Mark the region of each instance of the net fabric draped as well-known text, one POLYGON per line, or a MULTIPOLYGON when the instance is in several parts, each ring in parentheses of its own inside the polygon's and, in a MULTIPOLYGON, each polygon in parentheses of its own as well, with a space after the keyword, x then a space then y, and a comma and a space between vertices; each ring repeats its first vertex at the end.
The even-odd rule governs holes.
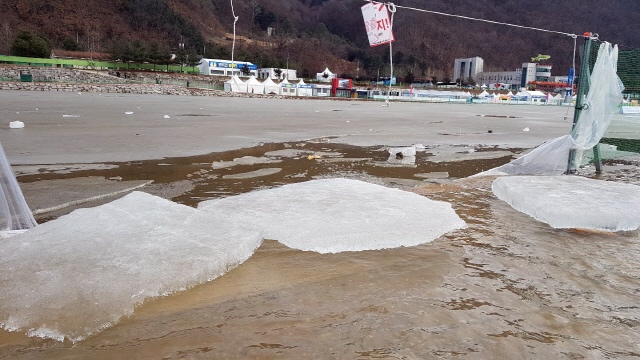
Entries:
POLYGON ((605 133, 613 115, 619 111, 618 107, 623 99, 622 93, 623 89, 622 84, 617 74, 618 47, 607 42, 603 42, 599 48, 597 59, 590 77, 590 89, 585 99, 583 109, 577 124, 571 133, 548 141, 527 154, 505 165, 478 174, 475 176, 508 175, 561 175, 567 171, 568 159, 571 150, 576 150, 579 154, 596 146, 605 133))
POLYGON ((1 144, 0 145, 0 185, 1 189, 0 194, 0 231, 23 230, 35 227, 37 224, 25 200, 19 185, 11 168, 1 144))

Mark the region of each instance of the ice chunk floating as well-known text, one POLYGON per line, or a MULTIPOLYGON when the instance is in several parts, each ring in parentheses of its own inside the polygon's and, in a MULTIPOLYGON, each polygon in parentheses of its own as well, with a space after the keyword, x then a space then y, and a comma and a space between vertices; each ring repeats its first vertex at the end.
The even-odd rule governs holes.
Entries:
POLYGON ((70 214, 36 227, 21 235, 0 241, 0 326, 11 331, 23 330, 31 335, 62 340, 66 337, 74 342, 111 325, 123 316, 133 313, 134 307, 148 298, 174 293, 215 278, 249 258, 263 240, 259 233, 222 221, 212 221, 209 216, 195 209, 140 192, 135 192, 115 201, 95 208, 76 210, 70 214))
POLYGON ((500 199, 510 204, 513 208, 549 225, 555 228, 579 228, 612 231, 626 231, 638 229, 640 225, 640 186, 606 181, 596 180, 575 176, 513 176, 497 178, 492 185, 493 193, 500 199))
POLYGON ((341 179, 323 179, 288 185, 273 189, 252 192, 237 196, 203 202, 198 208, 211 214, 213 218, 228 215, 236 222, 262 230, 264 238, 277 240, 292 248, 323 253, 382 249, 416 245, 429 242, 448 232, 466 227, 465 222, 455 213, 450 204, 437 201, 412 193, 355 180, 341 179))

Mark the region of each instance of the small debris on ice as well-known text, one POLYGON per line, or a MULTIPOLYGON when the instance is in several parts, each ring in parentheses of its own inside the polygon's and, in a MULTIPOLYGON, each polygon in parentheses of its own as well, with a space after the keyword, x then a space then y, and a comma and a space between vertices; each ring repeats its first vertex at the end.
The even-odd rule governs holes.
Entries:
POLYGON ((126 115, 130 115, 134 113, 135 112, 129 111, 125 112, 126 115))
POLYGON ((25 126, 23 122, 19 121, 14 121, 9 123, 9 127, 13 129, 22 128, 25 126))
POLYGON ((391 156, 396 156, 396 158, 401 158, 407 156, 414 156, 415 158, 416 153, 416 149, 415 145, 410 147, 389 148, 389 152, 391 156))
POLYGON ((166 119, 169 119, 171 117, 168 115, 164 115, 165 120, 166 119))
POLYGON ((77 118, 80 116, 78 115, 63 115, 63 118, 77 118))
POLYGON ((527 127, 522 130, 525 132, 529 132, 530 131, 529 127, 527 127))

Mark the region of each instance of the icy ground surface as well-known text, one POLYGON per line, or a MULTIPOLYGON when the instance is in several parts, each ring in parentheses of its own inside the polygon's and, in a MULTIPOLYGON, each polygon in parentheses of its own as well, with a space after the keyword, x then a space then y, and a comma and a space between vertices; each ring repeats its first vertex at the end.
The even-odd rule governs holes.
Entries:
POLYGON ((277 188, 252 192, 236 196, 202 202, 198 208, 216 217, 229 216, 233 221, 262 231, 265 238, 276 240, 292 248, 323 253, 370 250, 411 246, 429 242, 448 232, 466 227, 465 222, 455 213, 450 204, 432 200, 416 194, 355 180, 341 179, 323 179, 288 185, 277 188))
POLYGON ((590 179, 577 176, 513 176, 497 178, 493 183, 492 188, 494 194, 500 199, 510 204, 513 208, 549 225, 555 228, 579 228, 612 231, 626 231, 638 229, 640 225, 640 186, 615 182, 590 179))
POLYGON ((263 240, 258 231, 244 229, 225 221, 212 221, 210 216, 192 208, 140 192, 134 192, 116 201, 94 208, 77 210, 56 220, 45 223, 25 233, 0 242, 0 326, 11 331, 23 330, 31 335, 62 340, 66 337, 75 342, 112 324, 122 317, 133 313, 135 307, 148 298, 174 293, 218 277, 250 257, 263 240))

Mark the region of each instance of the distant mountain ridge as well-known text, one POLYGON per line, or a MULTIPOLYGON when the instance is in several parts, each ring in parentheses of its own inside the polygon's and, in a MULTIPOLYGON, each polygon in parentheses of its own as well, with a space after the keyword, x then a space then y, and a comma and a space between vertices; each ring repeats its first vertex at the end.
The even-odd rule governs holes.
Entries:
MULTIPOLYGON (((95 0, 3 0, 0 4, 0 53, 7 53, 13 36, 22 29, 30 29, 47 36, 60 48, 66 40, 75 40, 98 51, 107 51, 114 43, 138 39, 145 42, 156 41, 173 50, 183 44, 199 55, 227 55, 230 51, 229 35, 232 31, 233 19, 230 0, 116 0, 108 2, 95 0)), ((388 46, 369 49, 360 9, 365 1, 359 0, 234 0, 234 11, 239 18, 236 33, 254 41, 240 40, 236 43, 238 59, 255 62, 262 66, 289 66, 312 76, 328 67, 335 72, 356 75, 376 76, 379 68, 382 76, 387 72, 388 46), (274 28, 274 36, 266 37, 268 27, 274 28)), ((539 54, 550 55, 556 76, 567 72, 572 60, 573 40, 566 36, 447 17, 399 8, 394 20, 394 29, 397 40, 394 44, 394 61, 401 76, 410 72, 417 77, 451 77, 454 58, 479 56, 485 59, 485 71, 512 70, 539 54)), ((580 34, 589 31, 598 33, 601 39, 621 44, 626 48, 640 47, 640 0, 575 0, 526 2, 509 0, 395 0, 397 5, 437 11, 580 34)))

